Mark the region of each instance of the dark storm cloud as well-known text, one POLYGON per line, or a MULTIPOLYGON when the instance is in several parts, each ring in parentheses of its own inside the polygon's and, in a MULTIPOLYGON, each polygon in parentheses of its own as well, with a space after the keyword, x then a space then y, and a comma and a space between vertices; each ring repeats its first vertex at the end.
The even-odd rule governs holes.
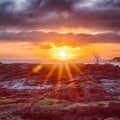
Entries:
POLYGON ((11 0, 1 0, 0 3, 0 29, 14 28, 23 29, 53 29, 62 27, 73 28, 84 28, 101 30, 116 31, 120 31, 120 20, 119 22, 120 16, 120 0, 99 0, 101 1, 95 0, 11 0))
MULTIPOLYGON (((120 43, 120 35, 116 33, 102 33, 93 35, 89 34, 75 34, 71 33, 65 34, 61 34, 53 32, 46 33, 42 32, 27 32, 11 33, 4 32, 0 33, 0 41, 6 41, 15 42, 13 41, 20 42, 27 42, 25 41, 32 42, 34 44, 44 42, 44 41, 49 42, 57 42, 61 41, 59 42, 75 43, 79 45, 81 45, 93 43, 120 43)), ((60 45, 62 44, 58 44, 56 45, 60 45)))
POLYGON ((73 28, 83 28, 101 30, 116 31, 120 32, 120 21, 119 23, 120 17, 120 0, 33 0, 1 0, 0 3, 0 28, 1 30, 10 28, 27 29, 53 29, 62 27, 73 28))

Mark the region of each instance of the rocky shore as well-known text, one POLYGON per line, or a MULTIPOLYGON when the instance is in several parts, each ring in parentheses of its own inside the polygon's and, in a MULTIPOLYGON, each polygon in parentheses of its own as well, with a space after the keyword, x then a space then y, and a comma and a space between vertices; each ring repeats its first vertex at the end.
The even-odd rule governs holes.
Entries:
POLYGON ((59 120, 120 120, 120 66, 115 66, 111 64, 105 64, 101 65, 97 64, 69 64, 69 69, 65 69, 66 64, 62 64, 62 72, 60 72, 61 65, 45 64, 29 64, 25 63, 21 64, 6 64, 0 63, 0 120, 59 120))

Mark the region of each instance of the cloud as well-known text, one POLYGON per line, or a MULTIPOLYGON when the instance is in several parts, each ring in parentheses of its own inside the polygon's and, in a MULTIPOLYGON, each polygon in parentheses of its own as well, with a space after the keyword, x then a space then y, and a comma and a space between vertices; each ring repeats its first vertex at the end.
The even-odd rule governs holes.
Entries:
POLYGON ((120 53, 120 50, 112 50, 112 52, 116 53, 120 53))
POLYGON ((62 27, 71 28, 84 28, 96 30, 100 30, 113 31, 120 32, 120 21, 119 23, 120 15, 120 1, 118 0, 99 0, 101 1, 95 0, 33 0, 5 0, 1 0, 0 3, 0 29, 18 28, 19 29, 57 29, 62 27))
POLYGON ((18 13, 26 11, 31 5, 32 7, 32 0, 18 0, 20 1, 16 0, 11 0, 13 1, 9 0, 1 0, 0 2, 0 6, 3 10, 4 12, 12 14, 14 13, 18 13))
POLYGON ((70 48, 77 48, 79 46, 76 44, 72 44, 64 42, 56 42, 50 41, 52 42, 44 42, 40 44, 38 44, 41 49, 49 49, 59 47, 66 47, 66 46, 70 48))
MULTIPOLYGON (((62 34, 54 32, 50 32, 46 33, 42 32, 37 32, 33 31, 35 32, 21 32, 17 33, 1 32, 0 35, 0 41, 4 41, 15 42, 13 41, 22 42, 31 42, 35 44, 46 42, 48 43, 49 42, 54 42, 55 44, 55 46, 61 46, 66 45, 63 43, 68 43, 68 45, 72 45, 74 48, 74 44, 83 45, 83 44, 98 43, 120 43, 120 34, 114 33, 101 33, 93 35, 91 34, 76 34, 70 33, 66 34, 62 34)), ((50 45, 46 44, 45 43, 42 47, 46 48, 50 48, 51 47, 51 43, 50 45)))

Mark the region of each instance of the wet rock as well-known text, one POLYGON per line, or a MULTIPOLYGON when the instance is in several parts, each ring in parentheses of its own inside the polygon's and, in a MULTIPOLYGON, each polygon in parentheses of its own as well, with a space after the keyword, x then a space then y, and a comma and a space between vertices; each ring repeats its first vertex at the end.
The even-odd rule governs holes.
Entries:
MULTIPOLYGON (((109 64, 100 65, 98 64, 91 64, 83 65, 77 64, 78 68, 85 74, 82 75, 71 68, 71 79, 66 73, 65 67, 63 70, 61 81, 58 81, 58 69, 56 69, 50 77, 46 81, 46 85, 43 85, 43 82, 53 66, 51 65, 46 65, 37 73, 32 73, 32 70, 36 64, 0 64, 0 99, 10 99, 15 100, 14 105, 13 103, 9 104, 10 103, 1 104, 0 109, 0 113, 2 112, 7 115, 7 110, 11 110, 14 115, 22 116, 23 119, 38 120, 57 120, 60 118, 59 120, 119 120, 120 116, 120 101, 119 103, 120 95, 120 86, 119 82, 120 78, 120 67, 109 64), (45 98, 50 99, 50 98, 58 100, 64 100, 70 102, 70 106, 65 103, 62 107, 62 103, 55 103, 47 105, 47 104, 41 106, 35 106, 36 102, 40 101, 41 98, 43 103, 45 98), (37 85, 39 88, 49 85, 49 83, 53 86, 48 89, 35 89, 37 85), (18 90, 21 87, 25 89, 18 90), (13 89, 7 89, 11 87, 13 89)), ((15 119, 10 119, 13 120, 15 119)))
POLYGON ((120 103, 112 102, 109 103, 109 108, 115 110, 120 111, 120 103))
POLYGON ((117 118, 110 117, 105 119, 103 120, 120 120, 117 118))

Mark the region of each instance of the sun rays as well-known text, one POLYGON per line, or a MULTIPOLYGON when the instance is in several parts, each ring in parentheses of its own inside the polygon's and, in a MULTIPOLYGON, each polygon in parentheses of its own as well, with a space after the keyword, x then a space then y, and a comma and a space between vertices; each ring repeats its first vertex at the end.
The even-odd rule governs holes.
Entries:
MULTIPOLYGON (((56 95, 54 97, 59 99, 61 95, 61 91, 63 87, 62 84, 62 83, 66 83, 63 85, 66 85, 65 87, 70 87, 73 92, 75 96, 79 97, 80 96, 79 93, 80 92, 77 87, 76 80, 74 76, 74 72, 77 72, 79 76, 84 75, 85 75, 80 68, 80 66, 79 66, 75 63, 71 63, 71 64, 69 63, 63 62, 59 64, 56 64, 49 65, 45 66, 48 67, 48 73, 46 73, 44 79, 40 82, 42 82, 42 85, 46 85, 51 83, 55 84, 54 89, 56 91, 56 95), (67 86, 67 82, 68 84, 69 82, 69 86, 67 86)), ((32 73, 36 73, 42 70, 43 66, 42 65, 38 65, 34 67, 32 71, 34 72, 32 73)))
POLYGON ((63 64, 61 64, 58 69, 58 77, 57 84, 60 85, 61 85, 62 76, 63 72, 63 64))
POLYGON ((84 75, 84 71, 83 73, 80 68, 75 64, 71 64, 74 69, 81 75, 84 75))
POLYGON ((65 64, 65 68, 69 78, 69 81, 72 83, 71 86, 74 87, 74 92, 78 97, 79 95, 79 93, 77 88, 76 87, 75 79, 74 78, 71 72, 71 70, 69 64, 65 64))
POLYGON ((43 84, 46 84, 51 76, 53 75, 53 73, 57 67, 57 65, 54 65, 50 70, 48 74, 46 75, 44 81, 43 79, 43 84))
MULTIPOLYGON (((63 69, 63 65, 62 63, 59 67, 58 65, 58 72, 57 81, 56 85, 55 90, 58 91, 61 89, 62 85, 62 81, 63 69)), ((55 97, 55 98, 59 98, 60 97, 60 93, 58 93, 55 97)))
MULTIPOLYGON (((73 75, 71 71, 73 70, 74 72, 74 70, 78 73, 80 74, 78 75, 84 75, 84 74, 81 70, 77 65, 78 64, 72 63, 73 64, 67 63, 63 63, 65 62, 58 64, 52 64, 48 72, 45 76, 44 80, 41 82, 44 84, 48 84, 46 83, 50 80, 51 76, 54 76, 54 71, 56 75, 57 73, 57 77, 55 78, 57 78, 56 83, 57 86, 60 86, 62 81, 63 81, 63 76, 64 78, 63 71, 64 68, 64 75, 65 73, 67 77, 68 75, 69 81, 75 81, 73 75)), ((37 73, 41 71, 43 67, 41 64, 40 65, 36 65, 32 70, 33 73, 37 73)))

